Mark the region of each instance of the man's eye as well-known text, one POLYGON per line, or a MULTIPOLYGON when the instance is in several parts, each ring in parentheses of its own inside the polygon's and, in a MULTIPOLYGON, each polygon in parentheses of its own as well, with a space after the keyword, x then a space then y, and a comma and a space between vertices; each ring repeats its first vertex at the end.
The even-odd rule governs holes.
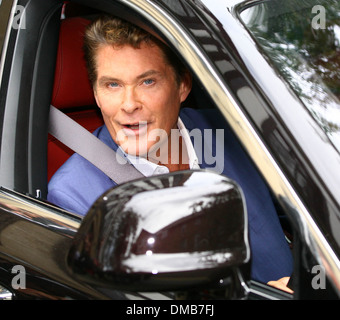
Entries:
POLYGON ((153 84, 155 81, 152 79, 147 79, 143 81, 144 84, 149 85, 153 84))
POLYGON ((111 82, 106 85, 110 88, 114 88, 118 87, 118 83, 114 82, 111 82))

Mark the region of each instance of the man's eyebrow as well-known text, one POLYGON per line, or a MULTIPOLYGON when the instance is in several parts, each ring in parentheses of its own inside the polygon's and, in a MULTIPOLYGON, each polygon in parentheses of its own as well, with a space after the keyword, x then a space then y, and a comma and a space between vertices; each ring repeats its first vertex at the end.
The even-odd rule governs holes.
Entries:
MULTIPOLYGON (((98 81, 99 85, 108 83, 109 82, 120 82, 121 80, 117 78, 109 76, 103 76, 98 79, 98 81)), ((149 70, 137 76, 136 79, 139 80, 150 76, 159 75, 161 74, 161 72, 154 70, 149 70)))
POLYGON ((103 76, 98 79, 98 84, 100 85, 105 84, 109 82, 115 82, 119 81, 119 79, 108 76, 103 76))
POLYGON ((155 75, 159 75, 162 74, 158 71, 154 70, 149 70, 145 72, 138 76, 137 75, 137 79, 140 79, 155 75))
MULTIPOLYGON (((99 86, 104 85, 107 83, 112 82, 118 82, 122 81, 120 79, 109 76, 103 76, 99 78, 98 81, 99 86)), ((144 72, 136 77, 137 80, 143 79, 148 77, 157 75, 161 75, 161 72, 154 70, 149 70, 145 72, 144 72)))

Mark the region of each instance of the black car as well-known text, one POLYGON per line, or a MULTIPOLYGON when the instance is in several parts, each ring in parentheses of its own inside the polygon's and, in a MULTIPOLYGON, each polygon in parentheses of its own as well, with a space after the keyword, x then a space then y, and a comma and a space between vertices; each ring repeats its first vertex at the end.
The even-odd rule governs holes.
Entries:
MULTIPOLYGON (((340 63, 340 3, 334 0, 260 0, 252 1, 230 0, 44 0, 0 0, 0 186, 0 298, 8 299, 338 299, 340 295, 340 63), (130 21, 163 39, 177 54, 193 74, 194 86, 188 104, 195 108, 206 107, 217 108, 255 164, 272 193, 282 226, 294 256, 294 271, 289 284, 294 293, 290 294, 249 278, 248 271, 251 256, 247 234, 248 221, 242 190, 227 177, 208 171, 185 171, 129 181, 107 192, 97 200, 84 219, 77 214, 63 210, 46 201, 48 181, 57 169, 77 148, 78 142, 59 141, 54 131, 54 110, 60 111, 91 132, 103 122, 94 101, 82 54, 82 37, 85 26, 95 17, 103 13, 117 16, 130 21), (144 212, 157 212, 161 206, 173 218, 161 220, 144 212), (152 254, 148 254, 147 245, 151 236, 157 238, 157 247, 152 254), (148 233, 150 225, 158 232, 148 233)), ((72 136, 68 128, 60 128, 66 136, 72 136)))

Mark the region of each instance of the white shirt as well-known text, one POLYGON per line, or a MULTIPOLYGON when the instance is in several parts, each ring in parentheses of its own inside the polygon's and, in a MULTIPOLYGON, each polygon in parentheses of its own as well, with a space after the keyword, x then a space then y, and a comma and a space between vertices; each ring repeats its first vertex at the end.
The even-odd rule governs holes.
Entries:
MULTIPOLYGON (((146 177, 160 174, 164 174, 169 173, 169 169, 165 166, 156 164, 142 157, 137 157, 124 153, 125 157, 134 165, 136 169, 142 173, 146 177)), ((183 139, 184 145, 185 145, 188 157, 187 161, 190 169, 199 169, 198 159, 190 138, 188 131, 185 127, 181 119, 179 117, 177 125, 180 134, 183 139)))

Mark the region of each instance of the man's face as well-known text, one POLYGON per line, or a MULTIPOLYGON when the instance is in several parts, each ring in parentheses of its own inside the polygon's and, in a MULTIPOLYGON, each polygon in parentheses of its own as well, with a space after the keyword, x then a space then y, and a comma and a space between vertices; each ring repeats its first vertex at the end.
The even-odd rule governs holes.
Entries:
POLYGON ((96 58, 97 66, 97 79, 94 87, 95 97, 103 116, 104 121, 113 139, 126 152, 133 155, 145 156, 158 141, 155 137, 155 133, 160 131, 165 134, 160 139, 166 141, 172 129, 176 128, 180 105, 186 98, 190 91, 190 81, 185 80, 178 84, 173 68, 166 62, 160 48, 156 45, 150 46, 142 43, 140 50, 129 46, 124 46, 120 48, 114 48, 110 45, 106 45, 99 48, 96 58))

